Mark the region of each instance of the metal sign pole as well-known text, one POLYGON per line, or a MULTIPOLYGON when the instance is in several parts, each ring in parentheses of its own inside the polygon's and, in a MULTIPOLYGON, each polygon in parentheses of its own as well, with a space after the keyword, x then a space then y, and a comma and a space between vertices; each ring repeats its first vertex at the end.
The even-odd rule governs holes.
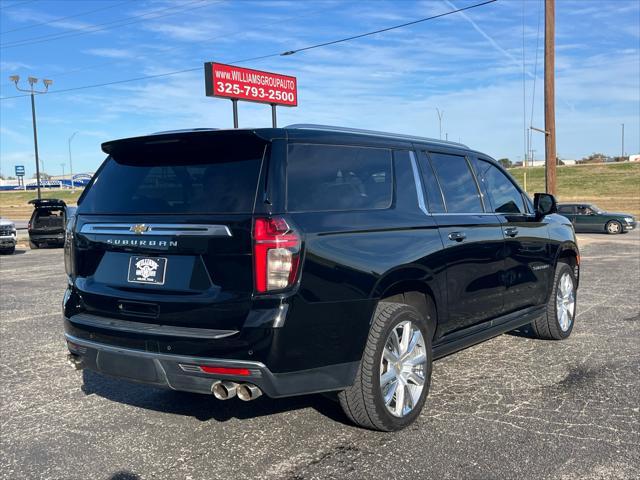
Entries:
POLYGON ((237 104, 238 100, 236 99, 230 99, 232 100, 233 110, 233 118, 234 128, 238 128, 238 109, 237 104))
POLYGON ((277 128, 277 119, 276 108, 276 104, 271 104, 272 122, 272 126, 273 128, 277 128))

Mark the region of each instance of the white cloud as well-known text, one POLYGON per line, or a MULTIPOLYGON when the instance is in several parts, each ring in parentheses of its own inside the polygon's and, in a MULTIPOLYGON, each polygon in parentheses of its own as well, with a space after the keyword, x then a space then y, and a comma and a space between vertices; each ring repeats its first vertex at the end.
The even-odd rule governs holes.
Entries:
POLYGON ((131 49, 105 48, 91 48, 93 49, 88 49, 83 52, 84 53, 101 57, 117 59, 124 59, 135 58, 135 54, 133 53, 131 49))

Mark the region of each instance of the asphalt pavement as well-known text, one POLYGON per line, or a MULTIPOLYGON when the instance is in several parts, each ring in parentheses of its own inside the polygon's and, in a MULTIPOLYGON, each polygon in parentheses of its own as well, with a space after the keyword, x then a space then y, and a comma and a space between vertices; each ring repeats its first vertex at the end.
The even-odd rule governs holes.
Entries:
POLYGON ((351 426, 335 402, 319 395, 277 400, 262 397, 248 404, 235 399, 223 403, 209 396, 168 391, 119 381, 90 372, 76 372, 66 365, 60 305, 66 282, 61 249, 20 250, 13 256, 0 256, 0 479, 292 479, 509 479, 636 479, 640 468, 640 231, 624 235, 581 235, 582 271, 576 324, 570 340, 559 342, 530 339, 525 332, 504 335, 435 362, 430 396, 418 421, 404 432, 376 433, 351 426))

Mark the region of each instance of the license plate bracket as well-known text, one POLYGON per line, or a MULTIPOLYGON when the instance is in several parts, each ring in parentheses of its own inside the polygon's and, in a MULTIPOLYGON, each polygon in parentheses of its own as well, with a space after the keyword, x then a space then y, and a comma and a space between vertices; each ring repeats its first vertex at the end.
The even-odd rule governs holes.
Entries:
POLYGON ((129 261, 128 276, 128 282, 133 283, 137 283, 159 285, 164 285, 167 265, 167 258, 161 257, 139 256, 131 256, 129 261))

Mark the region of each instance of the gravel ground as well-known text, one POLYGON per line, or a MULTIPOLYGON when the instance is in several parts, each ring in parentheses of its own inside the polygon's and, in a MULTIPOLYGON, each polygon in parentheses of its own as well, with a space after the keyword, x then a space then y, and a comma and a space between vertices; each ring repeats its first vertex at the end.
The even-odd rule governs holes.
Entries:
POLYGON ((430 397, 419 420, 406 431, 388 434, 367 431, 350 426, 336 404, 320 395, 273 401, 264 397, 252 402, 218 402, 213 397, 162 390, 113 380, 90 372, 75 372, 66 365, 59 306, 65 286, 62 249, 18 251, 16 255, 0 257, 1 291, 0 344, 0 479, 233 479, 429 478, 636 479, 640 468, 640 231, 618 236, 581 235, 582 277, 578 298, 578 318, 571 338, 563 343, 529 339, 526 333, 503 335, 435 363, 430 397))

